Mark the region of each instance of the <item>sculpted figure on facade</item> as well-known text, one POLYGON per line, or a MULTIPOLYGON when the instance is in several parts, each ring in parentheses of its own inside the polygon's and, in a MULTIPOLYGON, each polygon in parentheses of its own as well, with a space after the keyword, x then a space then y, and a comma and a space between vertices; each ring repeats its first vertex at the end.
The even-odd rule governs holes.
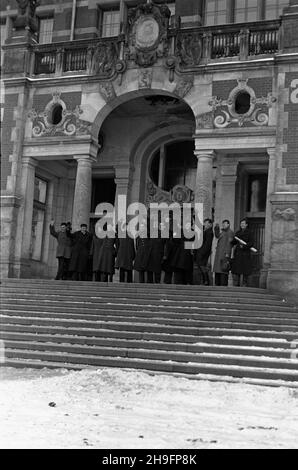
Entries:
POLYGON ((99 91, 102 96, 107 102, 110 101, 116 97, 116 95, 114 87, 112 82, 101 82, 99 85, 99 91))
POLYGON ((193 86, 194 80, 194 76, 189 76, 182 79, 180 79, 177 83, 174 93, 182 98, 184 98, 192 88, 193 86))
POLYGON ((180 64, 182 66, 195 66, 199 65, 202 55, 202 36, 198 34, 180 34, 177 39, 176 53, 179 58, 180 64))
POLYGON ((40 0, 17 0, 18 8, 18 14, 14 22, 14 28, 19 29, 23 28, 35 33, 38 28, 38 21, 36 15, 36 7, 40 5, 40 0))
POLYGON ((92 58, 91 57, 92 53, 92 49, 89 53, 88 62, 91 59, 91 66, 90 73, 94 75, 99 75, 108 76, 112 75, 115 70, 115 65, 118 58, 118 51, 116 43, 112 41, 107 43, 103 42, 98 43, 94 50, 92 58))
POLYGON ((153 72, 152 68, 147 68, 139 71, 139 88, 142 89, 147 88, 151 88, 152 80, 153 76, 153 72))

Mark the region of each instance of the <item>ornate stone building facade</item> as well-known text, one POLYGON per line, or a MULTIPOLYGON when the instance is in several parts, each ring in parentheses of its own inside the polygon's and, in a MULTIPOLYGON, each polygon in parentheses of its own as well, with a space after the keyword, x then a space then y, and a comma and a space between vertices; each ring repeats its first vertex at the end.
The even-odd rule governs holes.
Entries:
POLYGON ((258 253, 255 259, 255 284, 288 293, 298 286, 298 1, 263 0, 240 7, 243 2, 210 0, 142 1, 79 0, 75 2, 44 0, 2 1, 1 12, 2 51, 1 70, 2 165, 1 180, 1 276, 18 277, 52 277, 55 270, 54 241, 50 239, 48 225, 52 217, 58 223, 71 220, 75 229, 83 222, 94 224, 96 205, 100 202, 113 202, 118 194, 126 194, 128 202, 193 201, 203 202, 205 215, 217 221, 228 218, 236 229, 242 216, 247 216, 254 231, 258 253))

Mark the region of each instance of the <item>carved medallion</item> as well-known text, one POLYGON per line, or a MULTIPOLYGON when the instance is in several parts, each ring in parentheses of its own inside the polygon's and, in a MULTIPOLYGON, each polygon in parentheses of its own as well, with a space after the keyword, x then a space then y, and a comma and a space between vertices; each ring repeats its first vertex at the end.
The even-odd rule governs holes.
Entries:
POLYGON ((159 32, 160 28, 158 22, 152 17, 140 17, 136 24, 136 34, 135 38, 136 42, 136 46, 141 49, 147 49, 153 47, 156 43, 159 38, 159 32))

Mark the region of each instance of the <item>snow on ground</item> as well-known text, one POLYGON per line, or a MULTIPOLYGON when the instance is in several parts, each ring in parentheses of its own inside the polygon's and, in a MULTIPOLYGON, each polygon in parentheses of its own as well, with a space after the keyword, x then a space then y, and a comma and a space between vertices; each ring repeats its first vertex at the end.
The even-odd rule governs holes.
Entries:
POLYGON ((191 449, 214 448, 298 448, 298 389, 274 388, 245 384, 201 381, 164 375, 151 375, 138 371, 107 368, 76 371, 42 369, 43 370, 2 368, 0 387, 0 448, 57 448, 138 449, 187 448, 191 449))

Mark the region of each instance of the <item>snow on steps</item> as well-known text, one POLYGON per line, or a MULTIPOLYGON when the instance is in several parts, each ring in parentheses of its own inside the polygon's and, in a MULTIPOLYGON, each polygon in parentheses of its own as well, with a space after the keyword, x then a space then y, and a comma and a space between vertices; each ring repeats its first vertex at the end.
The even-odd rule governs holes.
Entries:
POLYGON ((298 338, 298 308, 287 303, 278 297, 260 289, 246 289, 192 286, 137 285, 48 281, 42 280, 2 280, 2 331, 1 338, 5 341, 6 365, 16 367, 65 367, 77 369, 88 367, 115 367, 134 368, 155 372, 168 373, 206 380, 242 381, 267 385, 276 385, 298 386, 298 361, 293 359, 293 344, 298 338))

